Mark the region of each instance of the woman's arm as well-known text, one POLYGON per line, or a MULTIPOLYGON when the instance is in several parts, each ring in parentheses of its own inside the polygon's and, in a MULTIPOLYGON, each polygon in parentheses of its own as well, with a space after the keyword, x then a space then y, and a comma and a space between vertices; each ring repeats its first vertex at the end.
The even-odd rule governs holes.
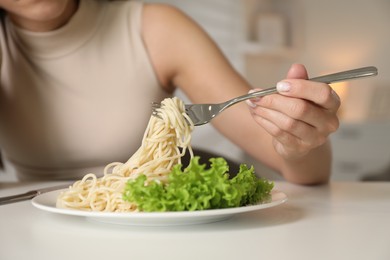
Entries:
MULTIPOLYGON (((331 151, 327 136, 338 128, 338 122, 336 112, 339 106, 339 100, 328 85, 307 81, 307 74, 305 68, 300 65, 294 65, 290 70, 285 81, 289 83, 290 90, 264 97, 258 100, 252 100, 251 106, 241 103, 230 108, 214 119, 212 123, 218 130, 233 142, 260 161, 278 171, 289 181, 302 184, 312 184, 326 182, 330 177, 331 151)), ((212 103, 221 102, 246 93, 252 88, 232 67, 216 45, 202 29, 194 22, 177 9, 166 5, 151 4, 145 6, 143 18, 143 36, 153 64, 160 82, 164 88, 170 91, 175 87, 180 87, 193 103, 212 103)))

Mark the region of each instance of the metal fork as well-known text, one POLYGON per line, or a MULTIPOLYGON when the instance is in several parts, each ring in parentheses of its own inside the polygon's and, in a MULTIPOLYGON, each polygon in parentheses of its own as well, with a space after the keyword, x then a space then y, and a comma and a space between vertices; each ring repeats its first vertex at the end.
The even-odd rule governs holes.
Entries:
MULTIPOLYGON (((220 113, 231 106, 245 100, 263 96, 271 94, 277 93, 276 87, 273 87, 259 91, 237 97, 222 103, 216 104, 185 104, 185 110, 187 114, 195 126, 199 126, 205 124, 209 122, 220 113)), ((365 67, 336 73, 317 77, 309 79, 309 80, 328 84, 343 81, 355 79, 365 77, 378 75, 377 67, 370 66, 369 67, 365 67)), ((158 117, 158 113, 157 109, 161 106, 160 103, 153 102, 152 105, 153 115, 158 117)))

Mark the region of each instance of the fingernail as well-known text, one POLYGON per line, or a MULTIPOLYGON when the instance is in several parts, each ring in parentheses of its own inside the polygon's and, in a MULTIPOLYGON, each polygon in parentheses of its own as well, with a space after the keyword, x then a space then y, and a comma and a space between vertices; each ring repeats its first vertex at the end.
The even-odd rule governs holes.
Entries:
MULTIPOLYGON (((255 108, 257 105, 253 102, 257 102, 261 99, 257 97, 256 97, 248 100, 246 100, 247 105, 253 108, 255 108)), ((250 94, 259 90, 252 89, 248 91, 248 94, 250 94)))
MULTIPOLYGON (((252 89, 248 91, 248 95, 249 94, 259 91, 260 90, 252 89)), ((252 101, 257 102, 260 100, 260 97, 255 97, 251 99, 252 101)))
POLYGON ((290 83, 283 81, 279 82, 278 82, 276 86, 276 87, 279 93, 280 92, 288 92, 291 88, 291 87, 290 83))
POLYGON ((332 89, 332 93, 340 102, 340 98, 336 91, 332 89))
POLYGON ((257 105, 250 100, 247 100, 245 101, 247 105, 253 108, 255 108, 257 105))

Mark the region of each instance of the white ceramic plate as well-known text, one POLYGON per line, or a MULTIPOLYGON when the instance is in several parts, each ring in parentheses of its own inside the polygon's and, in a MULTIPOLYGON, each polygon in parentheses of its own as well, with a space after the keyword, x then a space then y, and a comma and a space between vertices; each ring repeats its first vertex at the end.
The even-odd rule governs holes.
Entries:
POLYGON ((241 213, 256 211, 276 206, 287 201, 287 197, 285 193, 273 190, 271 194, 273 196, 269 202, 256 205, 233 208, 196 211, 166 212, 144 212, 126 213, 104 212, 96 212, 67 209, 63 209, 55 207, 57 197, 61 190, 57 190, 39 195, 32 200, 32 204, 39 209, 50 212, 67 215, 81 216, 96 221, 114 224, 145 226, 161 226, 184 225, 207 223, 224 220, 241 213))

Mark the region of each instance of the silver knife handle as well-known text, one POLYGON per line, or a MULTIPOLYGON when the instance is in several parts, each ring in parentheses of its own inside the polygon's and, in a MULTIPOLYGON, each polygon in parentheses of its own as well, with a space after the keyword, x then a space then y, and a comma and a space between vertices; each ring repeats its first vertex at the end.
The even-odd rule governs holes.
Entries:
POLYGON ((31 191, 21 194, 4 197, 1 197, 0 200, 0 205, 3 205, 16 202, 27 200, 31 199, 38 195, 39 192, 37 191, 31 191))

